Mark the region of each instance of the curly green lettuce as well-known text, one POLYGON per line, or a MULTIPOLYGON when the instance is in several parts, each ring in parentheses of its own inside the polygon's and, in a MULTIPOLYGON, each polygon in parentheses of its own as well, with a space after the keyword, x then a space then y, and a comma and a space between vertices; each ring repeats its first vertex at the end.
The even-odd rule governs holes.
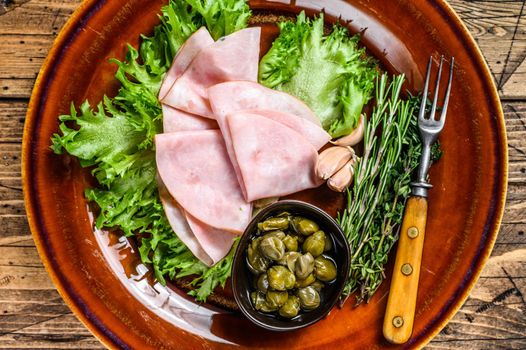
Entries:
POLYGON ((157 280, 165 285, 167 275, 170 279, 194 275, 192 283, 196 288, 190 293, 200 301, 205 301, 217 285, 224 285, 231 272, 233 250, 221 261, 210 268, 199 261, 178 238, 171 228, 166 218, 159 198, 156 177, 155 153, 153 139, 155 134, 162 132, 162 112, 157 97, 162 80, 178 50, 192 33, 205 24, 215 40, 245 27, 251 14, 246 0, 173 0, 163 8, 160 16, 161 24, 155 27, 151 37, 143 37, 139 50, 129 45, 125 61, 111 60, 119 66, 115 76, 122 85, 115 98, 106 97, 93 109, 87 100, 77 110, 72 105, 70 114, 60 116, 60 133, 53 135, 51 149, 58 154, 67 153, 79 159, 82 167, 92 167, 92 172, 101 187, 87 189, 84 194, 88 200, 96 203, 101 209, 95 223, 98 228, 120 229, 126 236, 137 238, 141 260, 152 266, 157 280))
POLYGON ((363 107, 371 99, 375 80, 378 73, 376 62, 365 54, 365 49, 358 46, 359 35, 349 36, 348 30, 340 25, 334 25, 329 35, 324 35, 324 18, 322 13, 318 18, 311 20, 302 11, 295 22, 287 21, 279 22, 280 34, 266 55, 260 60, 259 73, 259 80, 262 85, 289 93, 304 101, 318 116, 324 128, 334 138, 349 134, 356 128, 363 107))

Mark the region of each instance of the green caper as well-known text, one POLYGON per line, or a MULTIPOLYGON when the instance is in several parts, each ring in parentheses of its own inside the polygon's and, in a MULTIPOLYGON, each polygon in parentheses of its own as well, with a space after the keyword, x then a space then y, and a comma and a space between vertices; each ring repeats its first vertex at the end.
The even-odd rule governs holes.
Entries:
POLYGON ((294 271, 297 278, 298 279, 303 279, 307 278, 308 275, 311 274, 314 268, 314 260, 313 256, 309 253, 307 253, 302 255, 296 259, 294 271))
POLYGON ((279 314, 283 317, 288 318, 292 318, 298 315, 300 308, 300 303, 299 298, 293 295, 290 295, 284 304, 279 310, 279 314))
POLYGON ((265 293, 267 292, 269 286, 268 277, 266 273, 263 273, 258 277, 257 282, 257 287, 258 291, 265 293))
POLYGON ((252 292, 251 295, 251 299, 254 306, 257 310, 259 310, 261 306, 262 303, 266 302, 265 295, 264 293, 260 292, 252 292))
POLYGON ((316 278, 324 282, 329 282, 335 279, 337 275, 336 267, 334 263, 330 260, 322 256, 318 256, 314 261, 315 270, 314 268, 316 278))
POLYGON ((295 262, 298 257, 302 254, 298 252, 286 252, 283 257, 283 258, 277 261, 278 264, 288 267, 290 271, 294 271, 295 266, 295 262))
POLYGON ((298 251, 298 240, 297 236, 287 235, 282 239, 287 251, 298 251))
POLYGON ((264 293, 260 292, 252 292, 251 295, 251 299, 255 309, 259 311, 266 312, 273 312, 279 309, 278 308, 278 307, 274 305, 269 304, 266 299, 266 295, 264 293))
POLYGON ((267 272, 268 276, 269 286, 273 289, 279 291, 285 291, 294 287, 296 279, 294 275, 290 270, 283 266, 277 265, 270 268, 267 272))
POLYGON ((267 304, 273 307, 281 307, 287 300, 289 295, 288 292, 284 291, 273 291, 269 290, 266 295, 266 298, 267 304))
POLYGON ((262 222, 258 223, 258 229, 261 231, 284 230, 288 229, 289 225, 289 218, 287 217, 271 217, 262 222))
POLYGON ((303 288, 312 284, 316 281, 315 275, 311 273, 304 279, 296 279, 295 288, 303 288))
POLYGON ((325 243, 324 252, 326 252, 332 249, 332 241, 329 235, 325 235, 325 243))
POLYGON ((284 239, 286 235, 283 231, 279 230, 273 230, 275 231, 271 231, 267 232, 264 236, 262 236, 263 238, 270 237, 275 237, 281 240, 283 240, 284 239))
POLYGON ((285 252, 285 246, 283 242, 277 237, 270 236, 268 237, 264 237, 261 241, 259 245, 259 250, 262 254, 265 257, 272 260, 278 260, 282 258, 285 252))
POLYGON ((297 295, 300 301, 301 308, 305 310, 312 310, 317 308, 320 304, 320 296, 318 292, 312 286, 306 286, 308 287, 301 288, 297 290, 297 295))
POLYGON ((311 220, 301 217, 294 217, 292 221, 293 227, 296 232, 305 236, 308 236, 319 230, 319 225, 315 222, 311 220))
POLYGON ((254 249, 252 245, 248 245, 247 254, 248 266, 252 273, 257 274, 263 273, 269 268, 270 261, 260 253, 259 249, 254 249))
POLYGON ((258 249, 260 243, 263 238, 264 237, 258 237, 254 239, 253 239, 251 243, 250 242, 250 246, 253 248, 251 249, 258 249))
POLYGON ((268 313, 277 311, 278 309, 279 308, 274 305, 271 305, 267 302, 266 301, 262 303, 259 310, 260 311, 268 313))
POLYGON ((324 283, 318 280, 315 280, 310 286, 315 289, 315 290, 319 292, 325 287, 324 283))
POLYGON ((323 231, 319 230, 314 233, 310 236, 306 238, 303 244, 303 251, 311 253, 313 257, 317 257, 323 253, 325 246, 325 235, 323 231))

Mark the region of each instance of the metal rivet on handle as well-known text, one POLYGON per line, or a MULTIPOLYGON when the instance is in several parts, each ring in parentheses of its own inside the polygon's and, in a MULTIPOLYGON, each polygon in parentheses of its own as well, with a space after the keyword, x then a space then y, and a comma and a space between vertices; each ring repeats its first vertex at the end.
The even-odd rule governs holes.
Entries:
POLYGON ((395 316, 392 321, 393 326, 397 328, 401 328, 404 323, 403 318, 400 316, 395 316))
POLYGON ((402 265, 401 270, 402 273, 407 276, 411 274, 413 272, 413 268, 412 267, 409 263, 406 263, 402 265))
POLYGON ((417 228, 413 226, 407 230, 407 232, 408 236, 412 239, 416 238, 418 236, 419 232, 417 228))

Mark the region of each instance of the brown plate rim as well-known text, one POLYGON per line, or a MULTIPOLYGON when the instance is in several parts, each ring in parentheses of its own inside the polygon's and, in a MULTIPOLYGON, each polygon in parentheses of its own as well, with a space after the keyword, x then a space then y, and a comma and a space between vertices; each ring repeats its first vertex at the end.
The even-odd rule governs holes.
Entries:
MULTIPOLYGON (((128 347, 104 323, 90 312, 89 307, 76 294, 73 289, 65 284, 60 269, 50 251, 46 238, 47 232, 39 215, 40 211, 38 197, 35 190, 36 184, 32 181, 34 170, 32 166, 32 146, 36 143, 32 137, 40 122, 38 116, 45 103, 46 90, 65 50, 70 42, 74 40, 83 23, 105 4, 106 0, 85 0, 74 12, 58 35, 43 64, 34 86, 28 107, 22 142, 22 179, 25 207, 30 229, 40 256, 47 271, 62 298, 77 317, 106 347, 114 349, 128 347)), ((470 33, 449 4, 444 0, 424 0, 432 5, 456 32, 460 32, 464 47, 472 58, 476 68, 483 76, 483 80, 487 85, 486 93, 492 98, 490 102, 496 113, 495 121, 497 138, 502 141, 496 145, 502 166, 498 173, 499 177, 493 198, 497 202, 492 204, 494 211, 484 226, 486 239, 481 241, 471 267, 470 271, 449 302, 434 319, 424 335, 414 344, 416 348, 421 348, 440 332, 460 308, 469 295, 492 251, 497 236, 504 211, 507 190, 508 168, 507 136, 502 108, 492 76, 480 50, 470 33)))

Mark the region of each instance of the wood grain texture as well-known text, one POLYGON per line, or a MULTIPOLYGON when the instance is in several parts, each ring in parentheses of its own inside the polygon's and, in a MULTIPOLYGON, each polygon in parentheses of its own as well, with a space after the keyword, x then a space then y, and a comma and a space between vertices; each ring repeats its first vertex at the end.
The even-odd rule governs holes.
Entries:
MULTIPOLYGON (((81 0, 1 0, 0 5, 0 330, 0 349, 102 349, 103 347, 75 317, 64 303, 52 284, 40 261, 31 237, 24 211, 20 174, 20 157, 23 126, 27 104, 36 75, 56 35, 74 10, 79 6, 81 0)), ((526 14, 525 1, 469 1, 453 0, 449 2, 459 14, 479 45, 489 65, 503 101, 507 127, 510 163, 508 197, 502 225, 492 256, 470 296, 460 311, 435 339, 428 345, 428 349, 526 349, 526 99, 526 14)))
POLYGON ((421 197, 410 197, 406 203, 400 236, 396 250, 396 256, 384 319, 383 330, 384 337, 390 342, 394 344, 403 344, 407 342, 412 335, 415 316, 415 311, 421 265, 426 229, 428 204, 427 198, 421 197))
POLYGON ((524 1, 517 0, 513 1, 461 1, 455 0, 449 2, 463 20, 481 49, 487 61, 502 99, 526 98, 526 17, 524 1))

